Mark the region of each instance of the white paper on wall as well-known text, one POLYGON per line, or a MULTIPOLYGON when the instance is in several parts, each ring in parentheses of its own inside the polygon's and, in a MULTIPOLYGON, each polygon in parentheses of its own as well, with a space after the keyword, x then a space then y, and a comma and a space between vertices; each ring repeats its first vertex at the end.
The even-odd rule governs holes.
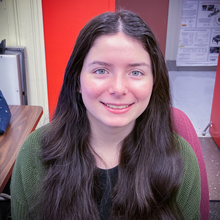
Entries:
POLYGON ((176 62, 176 66, 217 66, 218 57, 219 53, 220 41, 220 0, 208 0, 204 1, 196 0, 182 0, 182 10, 181 25, 179 39, 179 45, 176 62))

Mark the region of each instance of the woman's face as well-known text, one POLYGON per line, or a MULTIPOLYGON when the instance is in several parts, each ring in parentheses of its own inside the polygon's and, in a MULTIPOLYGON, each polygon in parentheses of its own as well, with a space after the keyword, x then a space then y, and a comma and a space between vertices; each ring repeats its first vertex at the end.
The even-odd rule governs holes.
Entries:
POLYGON ((100 126, 116 127, 133 126, 137 117, 139 117, 148 105, 150 99, 153 86, 153 77, 150 58, 148 53, 137 40, 132 39, 123 33, 121 32, 114 35, 106 35, 99 37, 91 48, 84 61, 80 78, 80 90, 90 123, 100 126))

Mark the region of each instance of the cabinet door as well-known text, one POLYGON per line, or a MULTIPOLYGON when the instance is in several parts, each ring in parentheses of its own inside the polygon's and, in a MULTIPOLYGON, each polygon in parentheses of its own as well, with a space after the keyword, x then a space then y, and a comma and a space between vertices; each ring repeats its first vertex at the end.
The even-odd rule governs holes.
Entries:
POLYGON ((22 96, 21 79, 21 75, 19 61, 19 55, 18 53, 10 54, 5 54, 7 53, 0 55, 0 89, 2 92, 9 106, 10 105, 22 105, 22 96))
POLYGON ((212 107, 211 116, 212 127, 209 130, 211 135, 218 146, 220 149, 220 56, 219 56, 217 69, 216 76, 214 92, 213 99, 212 107))

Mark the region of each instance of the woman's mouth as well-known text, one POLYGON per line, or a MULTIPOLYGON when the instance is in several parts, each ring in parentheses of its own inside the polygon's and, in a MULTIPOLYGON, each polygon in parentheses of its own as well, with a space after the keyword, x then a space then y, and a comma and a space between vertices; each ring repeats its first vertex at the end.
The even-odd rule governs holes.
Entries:
POLYGON ((114 104, 109 104, 102 102, 101 103, 110 108, 115 109, 124 109, 128 107, 134 103, 130 104, 124 104, 120 105, 116 104, 118 105, 114 104))

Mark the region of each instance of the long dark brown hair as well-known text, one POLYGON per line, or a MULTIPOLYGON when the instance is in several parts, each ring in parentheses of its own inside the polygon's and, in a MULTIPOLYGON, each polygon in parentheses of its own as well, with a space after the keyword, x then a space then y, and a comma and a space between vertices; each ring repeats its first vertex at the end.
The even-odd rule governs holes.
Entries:
POLYGON ((128 36, 139 41, 150 56, 154 81, 152 94, 149 104, 145 110, 136 120, 135 126, 129 135, 123 141, 120 153, 120 161, 118 167, 118 180, 112 192, 111 220, 118 220, 151 219, 155 220, 170 219, 175 219, 181 214, 176 203, 176 197, 182 179, 183 167, 182 159, 174 139, 170 114, 170 98, 168 74, 163 56, 154 35, 148 25, 137 15, 128 11, 121 11, 117 13, 110 12, 104 13, 89 21, 81 31, 79 35, 65 71, 64 79, 57 106, 52 121, 45 127, 41 137, 42 148, 41 155, 42 162, 45 167, 45 176, 41 183, 41 190, 39 204, 43 204, 39 213, 39 219, 53 220, 51 219, 97 220, 101 218, 95 201, 96 193, 94 185, 97 175, 97 169, 94 156, 90 149, 90 126, 85 107, 79 92, 80 84, 80 75, 85 57, 96 39, 103 35, 115 34, 121 31, 128 36))

